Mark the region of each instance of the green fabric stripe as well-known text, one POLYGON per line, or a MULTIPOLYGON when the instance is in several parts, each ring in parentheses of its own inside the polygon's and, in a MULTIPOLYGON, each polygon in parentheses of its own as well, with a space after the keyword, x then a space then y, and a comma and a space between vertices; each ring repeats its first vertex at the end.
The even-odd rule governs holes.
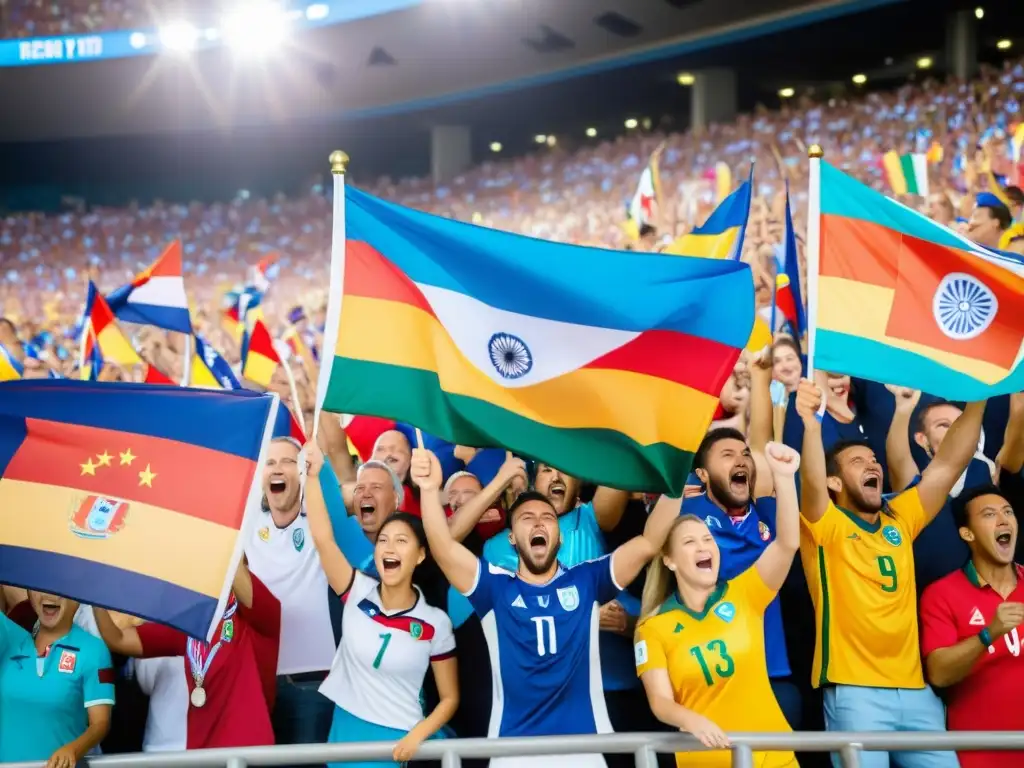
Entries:
POLYGON ((820 634, 818 641, 821 645, 821 663, 819 679, 819 685, 829 685, 828 674, 830 639, 830 608, 827 574, 824 549, 820 545, 817 552, 818 556, 819 577, 821 585, 822 615, 820 634))
POLYGON ((693 459, 693 454, 664 443, 642 446, 624 435, 608 429, 557 429, 530 420, 478 399, 442 392, 436 372, 335 356, 323 408, 330 412, 377 416, 409 423, 439 438, 458 444, 476 447, 505 447, 519 455, 548 462, 575 477, 626 490, 681 493, 693 459))
POLYGON ((913 163, 913 155, 910 154, 900 155, 900 163, 905 181, 907 185, 907 190, 909 194, 920 194, 918 182, 913 163))

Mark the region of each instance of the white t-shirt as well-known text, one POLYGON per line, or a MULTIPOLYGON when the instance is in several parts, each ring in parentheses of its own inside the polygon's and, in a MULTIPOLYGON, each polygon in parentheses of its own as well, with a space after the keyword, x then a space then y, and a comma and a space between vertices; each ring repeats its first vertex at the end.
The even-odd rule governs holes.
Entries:
POLYGON ((143 752, 185 751, 187 742, 187 715, 189 704, 189 691, 184 669, 184 660, 181 656, 140 659, 135 661, 135 675, 141 690, 149 696, 149 708, 143 742, 143 752))
POLYGON ((261 518, 246 549, 250 569, 281 602, 281 633, 277 674, 287 675, 329 670, 336 650, 328 600, 328 584, 309 531, 306 515, 300 514, 286 528, 277 528, 269 512, 261 518))
POLYGON ((361 719, 381 726, 408 731, 424 717, 420 696, 427 670, 431 663, 454 655, 455 643, 451 621, 445 612, 427 604, 421 592, 417 589, 418 600, 411 609, 389 614, 381 607, 378 581, 357 571, 350 589, 343 597, 345 604, 342 627, 342 638, 328 676, 320 687, 320 692, 341 708, 361 719))

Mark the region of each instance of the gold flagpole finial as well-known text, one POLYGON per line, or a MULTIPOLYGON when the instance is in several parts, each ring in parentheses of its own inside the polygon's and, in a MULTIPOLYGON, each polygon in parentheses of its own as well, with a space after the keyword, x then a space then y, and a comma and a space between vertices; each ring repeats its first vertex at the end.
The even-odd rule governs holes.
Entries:
POLYGON ((336 150, 330 154, 329 159, 332 174, 339 175, 345 175, 347 171, 347 167, 349 162, 349 157, 344 151, 336 150))
POLYGON ((824 154, 822 147, 818 144, 812 144, 808 150, 808 154, 809 158, 822 159, 824 154))

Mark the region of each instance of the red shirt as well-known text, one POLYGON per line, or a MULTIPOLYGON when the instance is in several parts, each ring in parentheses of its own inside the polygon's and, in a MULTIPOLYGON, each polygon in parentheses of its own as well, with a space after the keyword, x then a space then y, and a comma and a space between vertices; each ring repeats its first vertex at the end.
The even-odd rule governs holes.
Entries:
MULTIPOLYGON (((1024 731, 1024 708, 1019 706, 1020 693, 1024 688, 1024 658, 1020 658, 1022 631, 1016 627, 1012 632, 996 640, 978 660, 967 677, 948 691, 948 730, 953 731, 1024 731)), ((990 623, 1004 598, 981 580, 972 562, 963 569, 956 571, 935 582, 924 591, 920 602, 922 655, 926 657, 935 650, 952 646, 968 638, 974 637, 990 623)), ((1010 758, 1010 752, 960 752, 961 768, 989 768, 993 766, 1015 764, 1021 758, 1010 758)), ((1018 581, 1016 588, 1006 601, 1024 603, 1024 567, 1015 564, 1018 581)))
MULTIPOLYGON (((212 662, 203 685, 207 696, 204 707, 188 706, 186 749, 274 745, 274 738, 270 716, 274 700, 280 631, 280 603, 256 577, 252 575, 253 597, 251 609, 240 604, 233 618, 233 637, 222 643, 212 662)), ((145 624, 137 628, 145 658, 185 656, 184 669, 190 695, 195 686, 187 656, 188 637, 180 631, 159 624, 145 624)), ((216 639, 222 637, 223 620, 217 629, 216 639)))

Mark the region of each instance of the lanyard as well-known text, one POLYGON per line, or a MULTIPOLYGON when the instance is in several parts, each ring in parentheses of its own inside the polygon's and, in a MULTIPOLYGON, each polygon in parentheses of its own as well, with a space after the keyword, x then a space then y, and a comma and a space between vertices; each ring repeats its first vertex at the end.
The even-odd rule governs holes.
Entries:
MULTIPOLYGON (((207 643, 191 638, 187 641, 187 655, 195 685, 201 687, 216 655, 223 643, 224 634, 221 630, 218 640, 212 647, 207 643)), ((222 619, 222 623, 231 619, 237 609, 237 603, 232 599, 231 605, 227 608, 222 619)))

